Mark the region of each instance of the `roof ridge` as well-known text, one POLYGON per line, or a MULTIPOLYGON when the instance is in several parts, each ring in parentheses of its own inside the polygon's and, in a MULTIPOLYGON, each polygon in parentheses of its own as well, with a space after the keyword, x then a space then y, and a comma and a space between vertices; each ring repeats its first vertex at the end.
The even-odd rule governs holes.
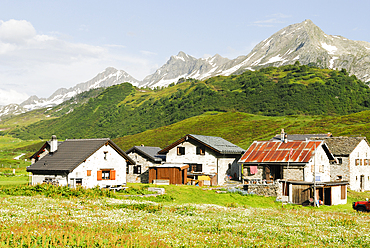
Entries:
POLYGON ((90 139, 66 139, 66 141, 81 141, 96 140, 111 140, 108 138, 92 138, 90 139))

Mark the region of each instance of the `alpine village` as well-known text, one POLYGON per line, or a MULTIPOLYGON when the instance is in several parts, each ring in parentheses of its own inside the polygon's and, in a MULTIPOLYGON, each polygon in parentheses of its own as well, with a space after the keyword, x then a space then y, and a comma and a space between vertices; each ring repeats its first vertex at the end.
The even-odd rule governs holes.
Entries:
POLYGON ((370 202, 370 87, 370 43, 353 41, 337 36, 327 35, 309 19, 301 23, 290 25, 257 45, 250 54, 230 61, 217 55, 209 59, 197 59, 182 52, 172 57, 154 74, 141 81, 119 77, 124 73, 114 68, 108 68, 84 85, 84 91, 75 87, 46 99, 31 98, 17 106, 0 106, 0 165, 1 223, 0 244, 5 247, 286 247, 368 247, 370 240, 369 222, 370 202), (173 77, 157 76, 164 71, 173 77))

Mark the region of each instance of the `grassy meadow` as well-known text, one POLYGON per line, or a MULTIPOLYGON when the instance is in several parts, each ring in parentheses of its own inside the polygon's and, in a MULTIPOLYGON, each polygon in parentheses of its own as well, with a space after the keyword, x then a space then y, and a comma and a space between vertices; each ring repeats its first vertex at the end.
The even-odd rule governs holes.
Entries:
MULTIPOLYGON (((101 195, 97 190, 88 192, 78 189, 80 195, 61 189, 46 187, 41 192, 39 187, 26 197, 26 186, 1 186, 0 191, 0 226, 1 230, 0 243, 2 247, 290 247, 367 247, 370 240, 370 232, 369 227, 370 215, 366 213, 357 213, 350 208, 350 203, 343 206, 322 206, 318 208, 297 206, 288 204, 283 206, 271 197, 249 195, 245 196, 235 193, 218 194, 206 187, 184 186, 163 186, 167 192, 165 196, 151 197, 128 196, 125 192, 101 195), (41 195, 47 192, 55 193, 41 195)), ((131 184, 136 192, 148 186, 131 184)), ((369 193, 353 193, 359 197, 369 196, 369 193)))

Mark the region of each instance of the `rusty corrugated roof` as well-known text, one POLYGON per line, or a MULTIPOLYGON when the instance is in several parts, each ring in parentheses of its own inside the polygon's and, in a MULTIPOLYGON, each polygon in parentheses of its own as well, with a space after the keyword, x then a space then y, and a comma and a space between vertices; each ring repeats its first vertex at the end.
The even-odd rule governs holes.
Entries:
POLYGON ((251 146, 247 150, 244 154, 239 161, 239 163, 288 163, 288 159, 290 163, 305 163, 309 162, 313 155, 316 148, 322 145, 322 141, 316 141, 289 141, 286 143, 278 141, 257 141, 253 142, 251 146))

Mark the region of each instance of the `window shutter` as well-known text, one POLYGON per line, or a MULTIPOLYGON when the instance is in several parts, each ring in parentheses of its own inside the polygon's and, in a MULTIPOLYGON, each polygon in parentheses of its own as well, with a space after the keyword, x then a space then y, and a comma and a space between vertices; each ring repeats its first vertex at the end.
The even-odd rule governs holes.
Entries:
POLYGON ((115 170, 111 170, 110 173, 110 179, 112 180, 116 180, 116 171, 115 170))
POLYGON ((102 171, 100 170, 101 171, 97 171, 97 178, 98 182, 100 180, 102 180, 102 171))
POLYGON ((346 199, 346 185, 341 185, 341 199, 346 199))
POLYGON ((91 176, 91 170, 87 170, 87 176, 91 176))

